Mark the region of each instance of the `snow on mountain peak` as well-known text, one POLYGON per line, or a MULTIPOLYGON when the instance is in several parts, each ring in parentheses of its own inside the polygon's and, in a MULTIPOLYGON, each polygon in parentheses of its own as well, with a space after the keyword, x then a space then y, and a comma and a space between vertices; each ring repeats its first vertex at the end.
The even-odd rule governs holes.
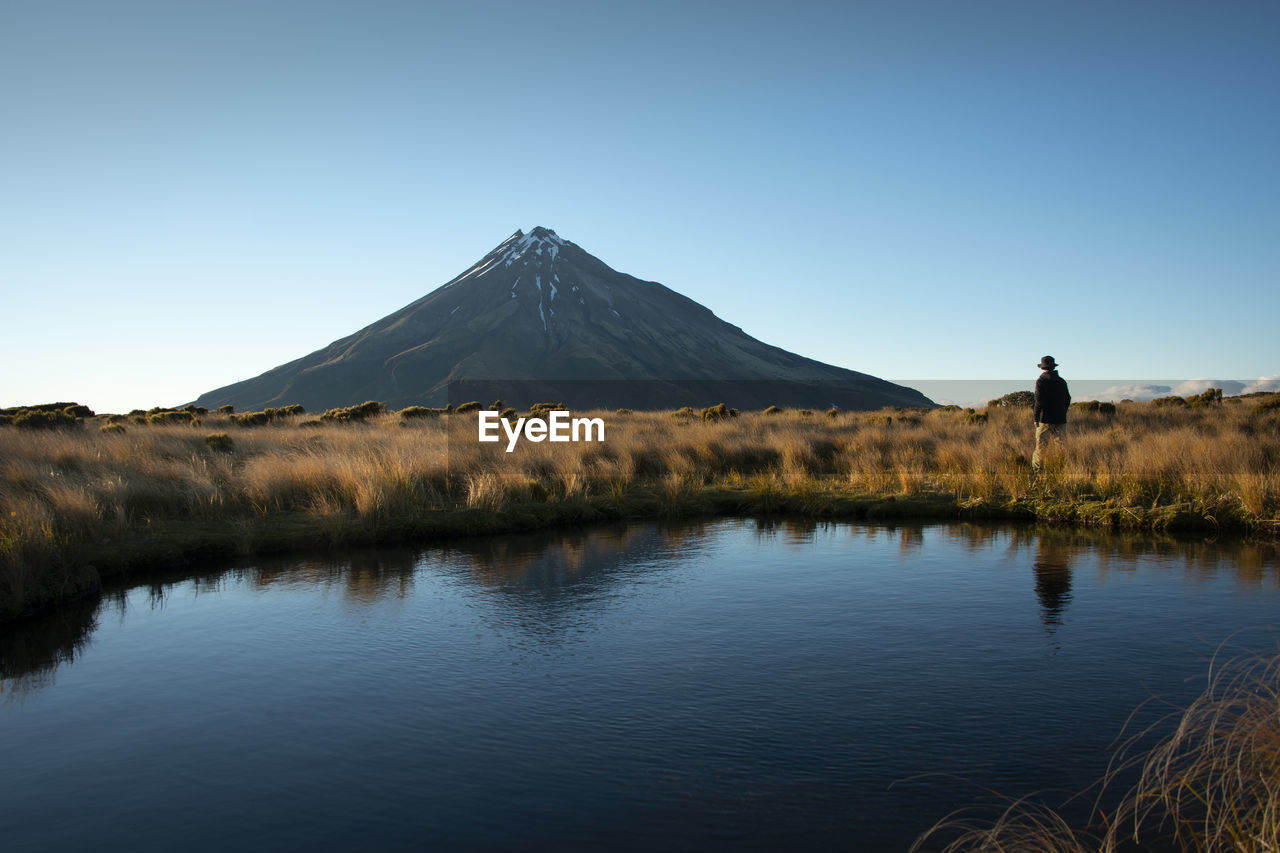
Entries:
POLYGON ((526 265, 531 259, 540 267, 544 259, 554 266, 561 247, 569 244, 552 230, 538 226, 527 234, 520 229, 515 232, 469 269, 445 286, 449 287, 462 281, 486 273, 500 265, 509 268, 518 260, 525 259, 526 265))
POLYGON ((554 230, 538 226, 529 231, 529 237, 534 239, 553 242, 559 245, 563 245, 566 241, 559 237, 554 230))
POLYGON ((500 259, 507 267, 531 251, 538 259, 545 255, 553 263, 559 251, 567 242, 558 236, 554 231, 538 226, 526 235, 519 230, 498 248, 506 250, 500 259))

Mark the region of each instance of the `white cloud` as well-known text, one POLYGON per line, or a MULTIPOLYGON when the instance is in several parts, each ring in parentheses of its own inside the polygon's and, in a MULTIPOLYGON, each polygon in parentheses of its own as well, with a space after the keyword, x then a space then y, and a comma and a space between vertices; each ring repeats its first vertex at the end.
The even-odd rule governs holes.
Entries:
MULTIPOLYGON (((1213 388, 1222 388, 1225 397, 1259 391, 1280 392, 1280 374, 1260 376, 1256 381, 1211 378, 1177 379, 1078 379, 1068 377, 1072 397, 1077 401, 1097 400, 1117 402, 1125 399, 1143 402, 1171 395, 1189 397, 1213 388)), ((980 408, 990 401, 1013 391, 1033 389, 1034 379, 964 380, 896 379, 895 381, 919 390, 938 404, 980 408)))
POLYGON ((1179 384, 1170 392, 1174 395, 1185 397, 1196 395, 1212 388, 1222 388, 1224 396, 1230 396, 1238 394, 1246 387, 1246 383, 1233 380, 1207 379, 1188 379, 1179 384))
POLYGON ((1221 379, 1187 379, 1172 385, 1139 382, 1112 386, 1097 394, 1096 399, 1115 401, 1126 399, 1137 401, 1147 401, 1160 397, 1173 395, 1187 397, 1199 394, 1211 388, 1222 388, 1225 397, 1260 391, 1280 392, 1280 375, 1260 376, 1257 381, 1249 382, 1221 379))
POLYGON ((1129 384, 1110 387, 1098 394, 1096 399, 1103 401, 1118 401, 1124 399, 1139 401, 1148 401, 1155 398, 1169 395, 1173 391, 1173 386, 1152 384, 1129 384))
POLYGON ((1248 384, 1238 393, 1243 394, 1265 391, 1272 392, 1280 392, 1280 375, 1261 376, 1254 382, 1248 384))

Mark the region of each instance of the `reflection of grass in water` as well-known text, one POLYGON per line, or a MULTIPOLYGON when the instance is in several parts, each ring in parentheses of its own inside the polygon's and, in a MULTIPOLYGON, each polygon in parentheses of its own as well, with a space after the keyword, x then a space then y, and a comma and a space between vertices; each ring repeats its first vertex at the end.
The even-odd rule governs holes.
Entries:
POLYGON ((1067 853, 1136 849, 1176 849, 1181 851, 1267 853, 1280 850, 1280 656, 1256 656, 1213 665, 1206 690, 1179 714, 1129 740, 1117 755, 1102 790, 1121 775, 1136 770, 1138 781, 1117 798, 1119 805, 1108 811, 1095 809, 1094 827, 1075 827, 1057 811, 1027 800, 1013 802, 992 820, 954 814, 927 831, 912 845, 912 851, 1061 851, 1067 853), (1136 751, 1153 731, 1172 729, 1154 748, 1136 751))
POLYGON ((21 697, 51 683, 59 666, 73 661, 89 643, 89 638, 97 626, 98 601, 78 600, 22 625, 20 630, 0 633, 0 698, 8 699, 21 697))
POLYGON ((720 418, 674 418, 668 413, 595 413, 608 424, 605 443, 522 443, 510 454, 504 444, 477 444, 475 414, 409 418, 385 412, 358 423, 303 421, 291 416, 243 427, 224 414, 208 414, 201 425, 131 423, 125 432, 0 430, 0 617, 36 603, 64 598, 127 566, 312 546, 371 544, 613 518, 755 512, 787 512, 822 517, 1028 518, 1144 529, 1192 527, 1274 530, 1280 518, 1280 414, 1245 401, 1197 408, 1125 404, 1114 415, 1088 410, 1073 413, 1066 442, 1034 482, 1029 462, 1034 432, 1027 409, 999 405, 979 414, 958 409, 807 416, 797 411, 751 412, 720 418))

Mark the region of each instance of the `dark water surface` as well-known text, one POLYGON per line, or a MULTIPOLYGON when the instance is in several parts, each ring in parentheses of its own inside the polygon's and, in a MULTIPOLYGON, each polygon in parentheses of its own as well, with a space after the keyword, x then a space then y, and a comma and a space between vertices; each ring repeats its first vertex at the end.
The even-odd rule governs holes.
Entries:
MULTIPOLYGON (((126 592, 0 637, 0 836, 5 850, 698 849, 901 850, 936 818, 993 790, 1008 796, 1087 786, 1104 772, 1110 746, 1136 706, 1155 695, 1183 704, 1200 690, 1209 657, 1220 643, 1274 651, 1280 610, 1276 553, 1268 546, 955 525, 905 527, 728 520, 695 525, 640 524, 549 535, 481 540, 430 550, 369 552, 337 559, 260 563, 126 592)), ((1135 722, 1153 721, 1169 709, 1149 704, 1135 722)))

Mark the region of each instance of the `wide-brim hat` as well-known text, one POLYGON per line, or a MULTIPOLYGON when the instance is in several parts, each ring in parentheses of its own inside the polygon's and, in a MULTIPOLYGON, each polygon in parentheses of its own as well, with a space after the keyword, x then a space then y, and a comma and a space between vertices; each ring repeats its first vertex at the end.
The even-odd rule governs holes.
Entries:
POLYGON ((1053 357, 1046 354, 1041 360, 1037 367, 1043 370, 1049 370, 1056 369, 1058 366, 1053 357))

